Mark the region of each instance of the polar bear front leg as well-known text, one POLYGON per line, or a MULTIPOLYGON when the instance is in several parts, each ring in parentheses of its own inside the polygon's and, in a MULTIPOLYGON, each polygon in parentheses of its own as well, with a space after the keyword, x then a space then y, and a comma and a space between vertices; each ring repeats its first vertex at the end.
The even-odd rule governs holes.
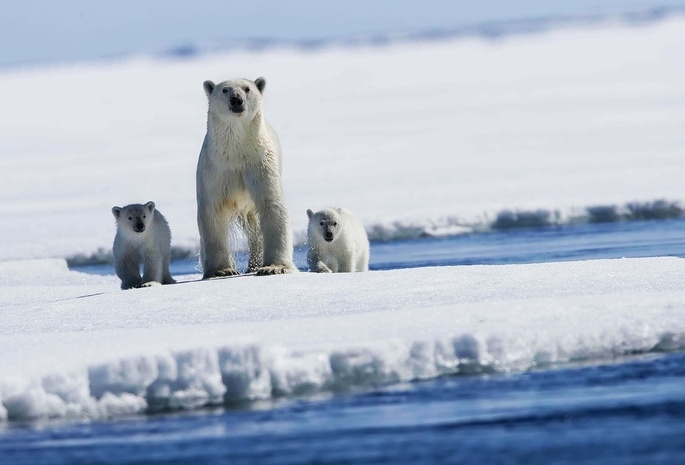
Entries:
POLYGON ((247 273, 255 273, 263 264, 263 242, 259 222, 255 211, 250 211, 246 216, 245 223, 248 240, 249 250, 249 255, 247 273))
POLYGON ((162 284, 163 278, 163 256, 158 255, 151 251, 149 251, 144 258, 142 283, 141 287, 149 287, 162 284))
POLYGON ((311 272, 324 273, 332 273, 332 271, 321 258, 316 247, 309 247, 307 257, 308 267, 311 272))
POLYGON ((315 271, 319 273, 332 273, 333 271, 321 260, 316 263, 315 267, 315 271))
POLYGON ((121 289, 126 290, 140 287, 141 281, 139 266, 140 262, 134 253, 128 253, 121 256, 115 255, 115 270, 117 275, 121 280, 121 289))
POLYGON ((200 255, 203 271, 203 279, 231 276, 239 274, 236 268, 234 259, 228 248, 228 234, 230 215, 224 211, 214 211, 210 209, 198 207, 198 223, 201 239, 200 255))
POLYGON ((352 252, 343 255, 339 257, 338 262, 338 267, 337 272, 355 272, 355 263, 353 253, 354 255, 354 249, 352 249, 352 252))
POLYGON ((264 247, 263 258, 263 265, 256 270, 257 275, 267 275, 289 273, 297 271, 292 258, 293 251, 292 240, 292 233, 290 227, 288 211, 284 204, 280 201, 265 201, 258 207, 259 219, 264 247))
POLYGON ((357 272, 361 272, 368 271, 369 269, 369 254, 367 253, 363 253, 357 260, 357 265, 356 270, 357 272))
POLYGON ((280 174, 274 170, 274 166, 263 166, 245 174, 246 186, 254 202, 256 208, 263 246, 263 265, 256 270, 256 275, 266 275, 290 273, 298 271, 293 262, 293 243, 288 210, 283 200, 282 189, 280 182, 280 174))

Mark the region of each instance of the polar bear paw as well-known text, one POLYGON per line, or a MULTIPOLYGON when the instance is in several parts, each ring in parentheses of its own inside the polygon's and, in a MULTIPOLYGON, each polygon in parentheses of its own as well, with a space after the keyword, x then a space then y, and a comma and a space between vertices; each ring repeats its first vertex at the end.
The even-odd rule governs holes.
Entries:
POLYGON ((144 283, 140 286, 141 288, 150 287, 162 285, 163 284, 157 281, 149 281, 144 283))
POLYGON ((230 268, 228 267, 217 270, 205 272, 203 276, 203 279, 221 278, 239 275, 239 271, 234 268, 230 268))
POLYGON ((294 266, 288 265, 270 265, 261 267, 256 270, 256 276, 263 276, 281 274, 286 274, 295 272, 298 270, 294 266))

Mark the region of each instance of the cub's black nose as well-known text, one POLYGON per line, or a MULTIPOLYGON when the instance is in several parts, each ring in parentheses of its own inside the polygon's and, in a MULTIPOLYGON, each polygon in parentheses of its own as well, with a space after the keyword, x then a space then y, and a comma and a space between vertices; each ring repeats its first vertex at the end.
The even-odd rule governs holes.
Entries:
POLYGON ((230 96, 229 102, 231 106, 236 106, 236 107, 244 105, 243 104, 243 99, 237 96, 232 96, 231 98, 230 96))
POLYGON ((136 223, 134 226, 134 230, 137 232, 143 232, 145 229, 145 225, 142 223, 136 223))
POLYGON ((324 236, 324 239, 329 242, 333 240, 333 233, 329 232, 326 232, 324 236))

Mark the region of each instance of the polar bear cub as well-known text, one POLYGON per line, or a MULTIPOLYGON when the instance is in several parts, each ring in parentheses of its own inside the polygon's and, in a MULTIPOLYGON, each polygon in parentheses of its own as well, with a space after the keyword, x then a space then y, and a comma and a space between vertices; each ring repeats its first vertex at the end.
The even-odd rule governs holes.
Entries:
POLYGON ((327 208, 315 213, 310 209, 306 210, 309 219, 308 230, 308 250, 307 259, 310 271, 323 272, 353 272, 368 271, 369 255, 369 239, 362 224, 351 211, 343 208, 327 208))
POLYGON ((114 263, 117 276, 121 279, 121 289, 128 289, 163 284, 171 284, 175 283, 169 272, 171 234, 167 221, 161 213, 155 209, 155 203, 151 201, 144 204, 133 204, 122 207, 113 206, 112 211, 117 223, 117 230, 113 246, 114 263), (141 264, 143 268, 143 275, 141 279, 140 270, 141 264))
POLYGON ((203 86, 208 99, 207 132, 201 149, 196 172, 197 218, 200 235, 200 257, 205 279, 239 274, 228 239, 230 223, 236 222, 245 228, 249 244, 249 259, 247 271, 262 275, 289 273, 297 271, 293 261, 293 242, 288 209, 284 201, 281 181, 282 165, 281 147, 277 134, 264 118, 262 104, 266 80, 262 77, 255 80, 238 79, 219 82, 205 81, 203 86))

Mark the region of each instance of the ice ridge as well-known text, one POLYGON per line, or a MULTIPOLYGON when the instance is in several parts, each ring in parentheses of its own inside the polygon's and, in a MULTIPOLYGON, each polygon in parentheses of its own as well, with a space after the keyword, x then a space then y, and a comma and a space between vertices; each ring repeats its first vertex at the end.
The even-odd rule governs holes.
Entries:
POLYGON ((54 373, 38 379, 11 379, 0 382, 0 420, 27 421, 57 418, 84 419, 106 418, 163 411, 188 410, 217 405, 244 405, 252 402, 322 393, 330 393, 450 375, 517 371, 563 363, 606 359, 630 354, 682 350, 685 346, 685 332, 649 331, 644 329, 632 332, 624 331, 614 337, 591 335, 572 342, 551 339, 522 341, 519 337, 464 334, 451 338, 410 342, 388 341, 371 345, 327 350, 297 351, 256 343, 224 346, 217 349, 201 348, 161 354, 136 356, 94 365, 74 373, 54 373))

